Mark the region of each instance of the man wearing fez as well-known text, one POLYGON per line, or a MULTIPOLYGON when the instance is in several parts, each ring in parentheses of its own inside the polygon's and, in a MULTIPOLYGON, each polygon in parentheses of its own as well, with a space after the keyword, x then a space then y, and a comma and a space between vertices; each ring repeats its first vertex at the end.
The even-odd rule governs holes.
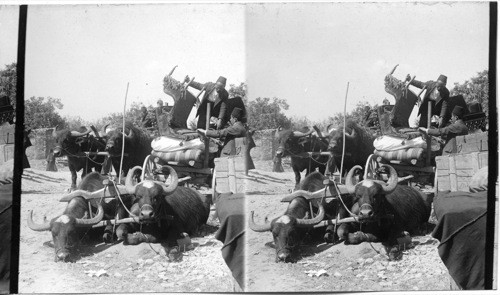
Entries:
POLYGON ((443 128, 429 128, 420 127, 419 130, 424 132, 429 135, 442 137, 441 138, 445 141, 445 145, 443 149, 443 154, 448 153, 457 153, 456 142, 456 136, 461 135, 468 135, 468 129, 463 120, 465 112, 464 108, 460 106, 455 106, 452 113, 451 118, 451 124, 443 128))
POLYGON ((412 82, 410 84, 418 88, 422 89, 426 89, 426 93, 419 108, 418 115, 420 114, 419 127, 428 127, 427 124, 428 102, 431 101, 432 103, 432 115, 439 115, 438 126, 440 128, 446 126, 449 121, 449 113, 448 102, 450 93, 446 86, 447 81, 447 77, 441 74, 436 81, 432 81, 422 82, 415 80, 411 81, 409 73, 405 79, 412 82))
MULTIPOLYGON (((199 90, 205 90, 205 93, 199 106, 196 115, 198 117, 197 128, 206 128, 206 123, 207 105, 209 101, 212 104, 210 113, 212 118, 213 116, 216 121, 216 129, 222 129, 225 125, 227 123, 225 119, 226 111, 227 107, 228 93, 225 89, 226 83, 226 78, 221 76, 220 76, 215 83, 209 82, 203 84, 195 81, 192 81, 189 86, 199 90)), ((185 81, 189 82, 190 79, 187 75, 185 81)))
POLYGON ((223 147, 221 151, 221 156, 226 156, 243 154, 244 150, 245 140, 236 140, 241 138, 244 139, 246 135, 246 129, 242 123, 241 120, 243 113, 240 108, 234 108, 231 117, 230 122, 230 126, 226 128, 218 130, 207 130, 200 128, 197 129, 198 132, 203 134, 208 137, 217 138, 224 138, 224 143, 223 147))

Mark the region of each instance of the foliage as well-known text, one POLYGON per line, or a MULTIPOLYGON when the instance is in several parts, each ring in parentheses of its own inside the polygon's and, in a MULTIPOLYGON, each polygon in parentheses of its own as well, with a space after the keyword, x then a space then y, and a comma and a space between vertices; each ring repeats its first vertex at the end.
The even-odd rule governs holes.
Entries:
POLYGON ((489 83, 488 74, 488 70, 481 71, 483 72, 478 72, 476 76, 468 80, 461 84, 459 83, 455 83, 453 88, 450 91, 450 96, 458 95, 459 94, 463 95, 467 103, 474 102, 480 102, 484 111, 488 119, 488 111, 489 99, 488 92, 489 88, 488 81, 489 83))
POLYGON ((4 94, 9 97, 12 105, 16 108, 16 91, 17 77, 17 73, 16 69, 17 65, 16 63, 12 63, 6 66, 4 70, 0 70, 0 94, 4 94))
POLYGON ((246 84, 242 82, 241 84, 237 86, 233 84, 231 84, 228 92, 229 96, 229 98, 232 98, 238 96, 242 98, 245 105, 248 103, 247 98, 247 86, 246 84))
MULTIPOLYGON (((141 109, 144 105, 141 103, 136 102, 132 102, 130 108, 126 110, 125 115, 125 120, 133 123, 137 127, 141 126, 141 109)), ((103 118, 97 120, 94 126, 100 130, 103 126, 109 124, 113 126, 121 126, 123 123, 123 113, 116 112, 109 114, 103 118)), ((155 107, 152 105, 146 106, 148 112, 148 116, 154 117, 155 111, 155 107)))
POLYGON ((59 126, 59 128, 67 127, 66 121, 61 117, 57 111, 63 108, 63 105, 60 100, 61 99, 49 97, 47 99, 43 97, 32 97, 25 101, 25 124, 26 128, 30 129, 45 128, 51 128, 57 125, 59 126))
POLYGON ((247 105, 247 110, 249 119, 249 125, 251 129, 259 130, 270 129, 275 129, 279 127, 287 128, 291 128, 291 121, 286 116, 283 112, 283 110, 287 110, 289 106, 285 99, 281 99, 274 97, 273 99, 267 98, 263 98, 259 97, 254 100, 250 100, 247 105))

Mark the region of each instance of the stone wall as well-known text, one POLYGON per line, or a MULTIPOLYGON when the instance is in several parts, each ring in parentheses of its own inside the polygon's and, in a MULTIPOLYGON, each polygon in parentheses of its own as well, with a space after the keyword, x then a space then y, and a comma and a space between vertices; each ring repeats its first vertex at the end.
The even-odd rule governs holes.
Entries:
POLYGON ((266 130, 260 130, 255 132, 253 136, 254 142, 255 140, 256 147, 251 150, 251 156, 254 161, 259 161, 272 160, 275 153, 277 143, 275 139, 275 135, 276 129, 268 129, 266 130))

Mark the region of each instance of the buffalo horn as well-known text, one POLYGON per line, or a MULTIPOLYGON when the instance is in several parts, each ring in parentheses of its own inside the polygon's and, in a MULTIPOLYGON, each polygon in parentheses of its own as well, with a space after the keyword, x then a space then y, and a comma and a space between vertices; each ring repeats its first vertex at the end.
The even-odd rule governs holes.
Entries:
POLYGON ((178 176, 176 172, 171 166, 166 165, 163 167, 166 167, 169 171, 170 175, 172 178, 172 182, 168 187, 165 183, 154 181, 162 186, 164 193, 170 193, 176 190, 179 181, 178 180, 178 176))
POLYGON ((298 190, 282 198, 282 200, 292 200, 293 198, 300 197, 304 197, 307 199, 311 199, 319 197, 324 196, 325 192, 325 189, 321 189, 314 192, 312 192, 304 190, 298 190))
POLYGON ((322 221, 325 215, 325 211, 323 205, 321 204, 319 204, 319 211, 316 217, 309 219, 297 219, 297 225, 299 226, 306 227, 310 227, 315 225, 322 221))
POLYGON ((327 127, 327 133, 329 134, 336 130, 336 127, 335 129, 334 124, 329 124, 327 127))
POLYGON ((75 197, 79 197, 81 196, 85 198, 85 199, 89 199, 91 197, 91 193, 85 190, 75 190, 71 192, 63 197, 65 200, 69 200, 75 197))
POLYGON ((298 131, 293 131, 293 136, 296 137, 302 137, 307 136, 313 133, 314 131, 315 130, 311 130, 309 131, 306 133, 305 133, 298 131))
POLYGON ((84 132, 72 131, 71 131, 70 135, 71 133, 71 136, 75 137, 79 137, 87 135, 93 130, 89 129, 88 130, 84 132))
POLYGON ((126 138, 132 138, 133 136, 133 131, 131 128, 128 133, 127 135, 124 131, 123 134, 124 134, 126 138))
POLYGON ((265 224, 261 225, 259 225, 255 224, 254 219, 254 211, 251 211, 251 216, 249 222, 249 227, 254 231, 259 232, 263 232, 270 231, 271 229, 271 223, 267 222, 265 224))
POLYGON ((32 218, 33 211, 31 209, 27 220, 29 228, 35 231, 46 231, 50 230, 50 222, 48 221, 42 224, 38 224, 33 221, 32 218))
POLYGON ((98 211, 96 215, 92 218, 88 219, 84 219, 76 218, 76 224, 79 225, 93 225, 98 223, 103 219, 104 215, 104 211, 101 203, 98 203, 98 211))
POLYGON ((107 123, 109 124, 106 124, 102 127, 101 132, 102 136, 106 135, 106 131, 107 127, 111 124, 107 123))
POLYGON ((359 165, 355 165, 357 166, 352 167, 348 173, 346 177, 345 183, 347 190, 349 194, 354 194, 355 190, 355 186, 352 181, 353 176, 355 171, 363 168, 359 165))
POLYGON ((142 171, 142 167, 138 166, 136 166, 129 170, 125 182, 126 189, 129 194, 135 194, 135 192, 136 186, 139 184, 134 185, 132 182, 132 178, 134 174, 134 173, 137 169, 141 169, 142 171))
POLYGON ((382 188, 385 194, 388 194, 394 191, 395 190, 398 183, 398 175, 395 169, 391 166, 386 164, 382 164, 381 167, 385 167, 389 169, 389 174, 390 172, 389 178, 386 184, 382 185, 382 188))
POLYGON ((350 134, 347 133, 345 134, 346 138, 355 139, 355 131, 353 128, 350 134))

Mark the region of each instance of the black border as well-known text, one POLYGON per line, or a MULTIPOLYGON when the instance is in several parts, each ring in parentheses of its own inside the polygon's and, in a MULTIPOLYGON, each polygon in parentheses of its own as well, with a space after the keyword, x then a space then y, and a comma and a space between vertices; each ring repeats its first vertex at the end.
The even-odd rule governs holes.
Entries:
POLYGON ((494 272, 494 239, 495 235, 498 230, 495 226, 495 216, 496 198, 495 194, 498 170, 497 166, 498 160, 498 155, 497 151, 498 143, 497 119, 496 86, 497 38, 497 29, 498 3, 494 2, 490 2, 490 20, 489 43, 489 69, 488 73, 489 89, 488 93, 489 101, 489 125, 488 130, 489 134, 488 145, 488 192, 487 211, 486 224, 487 228, 485 240, 485 273, 484 282, 486 291, 493 289, 493 281, 497 278, 493 278, 494 272))
POLYGON ((19 262, 20 222, 21 186, 23 153, 23 149, 24 125, 24 84, 25 62, 26 29, 27 19, 27 5, 21 5, 19 13, 18 47, 17 56, 17 67, 16 72, 17 76, 16 93, 16 111, 15 134, 14 170, 14 178, 12 196, 12 224, 11 247, 10 284, 10 293, 18 293, 19 262))

